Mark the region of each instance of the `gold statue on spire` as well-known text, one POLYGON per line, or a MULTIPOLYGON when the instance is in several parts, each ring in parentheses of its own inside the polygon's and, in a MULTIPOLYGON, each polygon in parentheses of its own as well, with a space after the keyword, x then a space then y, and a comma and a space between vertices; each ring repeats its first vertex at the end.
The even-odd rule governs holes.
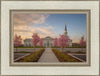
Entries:
POLYGON ((68 22, 65 22, 65 26, 67 23, 68 22))

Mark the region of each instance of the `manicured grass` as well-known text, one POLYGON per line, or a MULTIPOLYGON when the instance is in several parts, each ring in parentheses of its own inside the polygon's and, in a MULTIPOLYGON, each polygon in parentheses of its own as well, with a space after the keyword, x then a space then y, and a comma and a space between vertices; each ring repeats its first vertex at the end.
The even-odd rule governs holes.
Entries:
POLYGON ((37 51, 36 51, 33 53, 32 53, 29 55, 20 59, 20 60, 15 61, 18 62, 37 62, 40 57, 44 51, 46 49, 41 49, 37 51))
POLYGON ((75 47, 77 46, 73 46, 71 47, 65 47, 68 48, 87 48, 85 47, 81 47, 79 46, 75 47))
POLYGON ((16 53, 32 53, 27 51, 26 51, 23 51, 19 52, 13 52, 16 53))
POLYGON ((82 54, 84 52, 81 51, 77 51, 78 54, 82 54))
POLYGON ((13 48, 44 48, 46 47, 34 46, 36 47, 30 46, 20 46, 16 47, 13 48))
POLYGON ((52 50, 55 54, 57 58, 58 58, 60 62, 80 62, 82 61, 78 60, 75 58, 69 55, 64 53, 65 52, 62 52, 57 49, 52 49, 52 50))
MULTIPOLYGON (((87 48, 85 47, 64 47, 67 48, 87 48)), ((60 47, 51 47, 54 48, 62 48, 60 47)))
POLYGON ((72 52, 68 50, 65 52, 70 53, 72 52))
MULTIPOLYGON (((85 48, 87 47, 75 46, 70 46, 72 47, 68 46, 64 48, 85 48)), ((62 48, 59 46, 55 47, 51 47, 54 48, 62 48)))
POLYGON ((65 53, 77 54, 86 54, 86 52, 78 51, 75 52, 73 51, 66 50, 65 53))

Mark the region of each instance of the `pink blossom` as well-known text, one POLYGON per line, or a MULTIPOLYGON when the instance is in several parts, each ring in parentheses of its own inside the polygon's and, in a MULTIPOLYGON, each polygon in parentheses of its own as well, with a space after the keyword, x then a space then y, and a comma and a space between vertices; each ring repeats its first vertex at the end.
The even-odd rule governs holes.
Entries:
POLYGON ((60 35, 59 42, 59 46, 62 48, 66 47, 68 43, 68 37, 64 36, 65 35, 60 35))
POLYGON ((22 44, 22 40, 21 36, 19 36, 15 35, 14 42, 15 47, 16 46, 20 46, 22 44))
POLYGON ((32 37, 33 39, 33 45, 36 46, 40 39, 40 38, 35 32, 32 37))
POLYGON ((80 44, 82 46, 86 46, 86 40, 85 42, 84 37, 85 36, 81 37, 80 44))
POLYGON ((43 39, 41 38, 39 42, 39 44, 42 48, 43 44, 43 39))
POLYGON ((57 47, 58 45, 58 39, 56 37, 54 40, 54 46, 57 47))

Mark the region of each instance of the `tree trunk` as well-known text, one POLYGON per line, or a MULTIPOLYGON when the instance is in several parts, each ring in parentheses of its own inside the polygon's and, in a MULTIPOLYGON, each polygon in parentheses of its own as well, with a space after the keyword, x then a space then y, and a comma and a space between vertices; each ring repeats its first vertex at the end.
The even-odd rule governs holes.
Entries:
POLYGON ((83 48, 82 46, 82 50, 83 52, 83 48))
POLYGON ((36 47, 37 46, 34 46, 34 52, 36 47))

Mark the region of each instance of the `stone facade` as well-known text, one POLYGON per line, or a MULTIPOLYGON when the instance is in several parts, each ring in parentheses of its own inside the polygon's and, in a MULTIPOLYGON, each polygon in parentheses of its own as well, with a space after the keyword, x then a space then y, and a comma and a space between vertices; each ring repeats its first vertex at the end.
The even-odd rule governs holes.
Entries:
POLYGON ((53 47, 54 45, 53 46, 54 39, 48 36, 44 38, 43 39, 43 46, 46 47, 53 47))
POLYGON ((24 40, 24 46, 33 46, 32 41, 34 39, 28 39, 30 38, 24 40))
MULTIPOLYGON (((48 36, 44 38, 43 39, 43 46, 46 47, 53 47, 54 45, 53 46, 54 39, 48 36)), ((24 46, 33 46, 32 41, 32 39, 25 39, 24 42, 24 46)), ((39 45, 38 43, 37 45, 39 45)))

